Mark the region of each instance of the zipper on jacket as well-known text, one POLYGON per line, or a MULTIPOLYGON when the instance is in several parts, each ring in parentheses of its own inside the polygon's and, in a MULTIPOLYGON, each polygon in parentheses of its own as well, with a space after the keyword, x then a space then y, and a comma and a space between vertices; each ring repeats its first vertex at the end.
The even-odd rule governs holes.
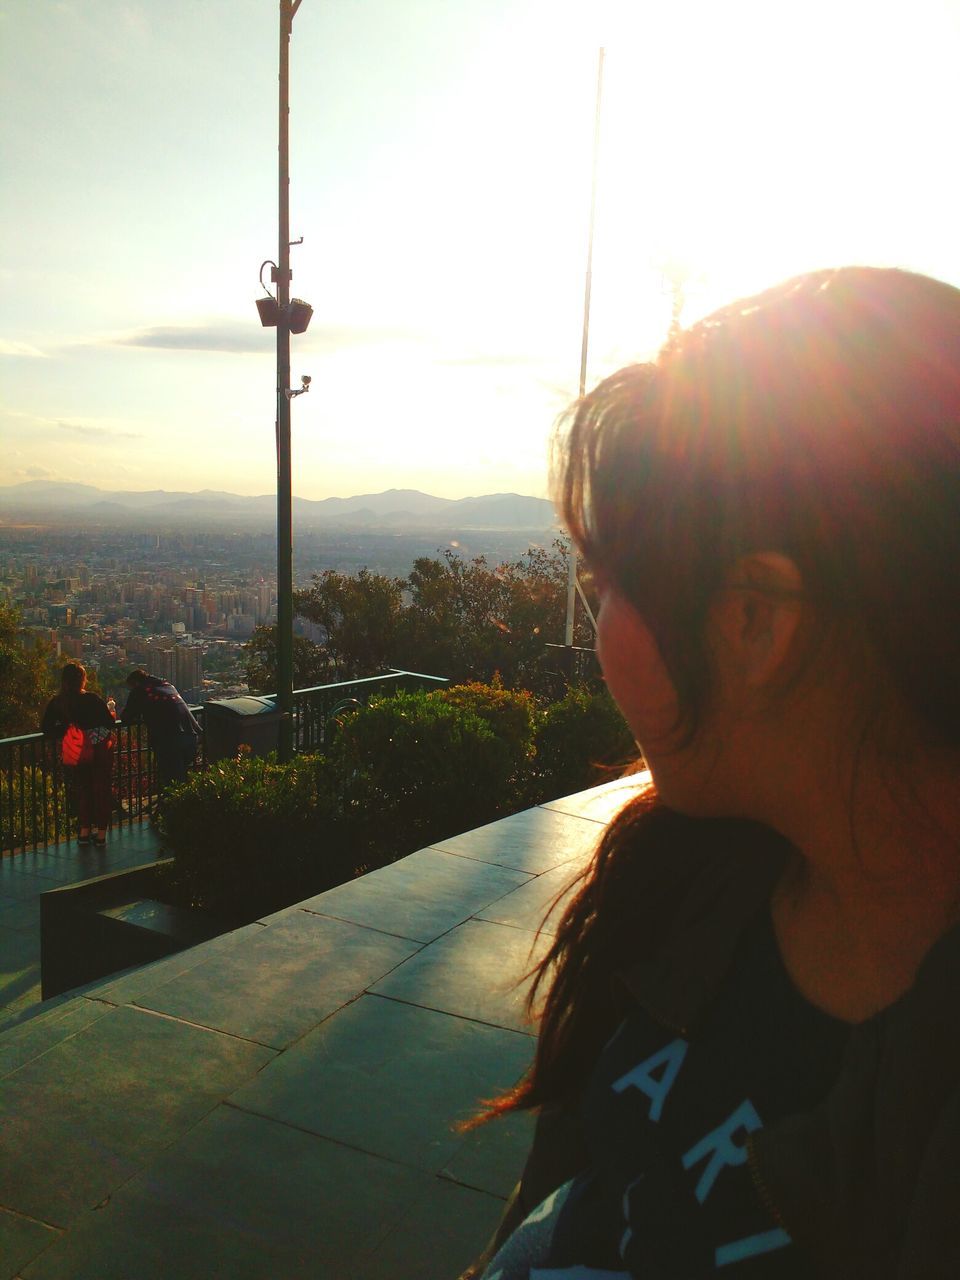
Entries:
POLYGON ((746 1140, 747 1163, 753 1185, 763 1206, 777 1224, 784 1229, 793 1240, 793 1235, 783 1217, 763 1177, 760 1167, 759 1157, 756 1151, 752 1134, 746 1140))

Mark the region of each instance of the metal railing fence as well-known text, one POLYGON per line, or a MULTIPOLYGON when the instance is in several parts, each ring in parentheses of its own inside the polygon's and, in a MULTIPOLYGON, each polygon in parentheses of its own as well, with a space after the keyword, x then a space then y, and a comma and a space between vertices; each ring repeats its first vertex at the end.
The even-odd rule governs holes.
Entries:
POLYGON ((399 670, 392 670, 384 674, 294 691, 293 726, 294 751, 302 753, 318 751, 328 744, 331 731, 346 711, 365 704, 374 696, 441 688, 449 683, 446 678, 399 670))
MULTIPOLYGON (((69 798, 67 780, 56 743, 39 733, 0 739, 0 852, 35 849, 73 838, 76 834, 76 816, 69 798)), ((142 725, 125 725, 118 721, 116 728, 117 743, 113 755, 113 825, 120 825, 138 822, 153 812, 157 794, 155 760, 149 748, 147 732, 142 725)))
MULTIPOLYGON (((0 853, 33 850, 71 839, 76 835, 76 818, 56 744, 39 732, 0 739, 0 853)), ((446 678, 403 671, 391 671, 381 675, 294 691, 294 750, 303 754, 324 748, 332 730, 346 710, 364 704, 373 696, 446 686, 446 678)), ((138 823, 156 812, 158 793, 156 762, 145 726, 117 721, 117 741, 113 761, 113 826, 138 823)), ((205 737, 201 739, 195 767, 206 767, 205 737)), ((203 728, 203 706, 191 706, 191 710, 203 728)))

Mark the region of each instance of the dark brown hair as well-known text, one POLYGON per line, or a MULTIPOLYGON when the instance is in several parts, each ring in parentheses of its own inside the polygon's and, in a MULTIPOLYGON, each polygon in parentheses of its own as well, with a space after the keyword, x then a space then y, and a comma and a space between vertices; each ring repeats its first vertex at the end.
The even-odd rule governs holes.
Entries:
POLYGON ((63 713, 67 719, 74 719, 78 712, 79 698, 86 685, 87 675, 85 667, 78 661, 68 661, 61 670, 60 690, 58 696, 63 713))
POLYGON ((63 668, 61 672, 61 694, 67 696, 76 695, 82 692, 86 683, 86 671, 83 665, 77 661, 70 661, 63 668))
MULTIPOLYGON (((932 279, 897 270, 845 268, 808 274, 732 306, 673 336, 653 363, 630 366, 607 379, 575 407, 557 439, 557 491, 565 521, 589 563, 635 606, 651 629, 677 691, 683 729, 692 737, 702 720, 712 689, 705 633, 706 612, 734 562, 752 551, 779 551, 795 561, 821 632, 836 631, 868 647, 879 670, 936 743, 960 745, 960 594, 955 583, 960 559, 960 291, 932 279)), ((657 947, 686 879, 710 850, 745 841, 782 845, 781 837, 747 822, 686 819, 663 809, 652 792, 632 804, 608 827, 537 973, 531 1002, 548 986, 532 1073, 492 1110, 556 1101, 574 1092, 618 1018, 610 979, 626 953, 657 947), (660 849, 669 870, 653 888, 644 879, 643 864, 660 849)))
POLYGON ((711 686, 704 627, 707 611, 731 565, 751 551, 779 551, 799 567, 807 597, 826 626, 838 624, 869 642, 907 702, 931 729, 954 743, 960 734, 960 686, 954 676, 960 640, 960 595, 955 586, 960 553, 960 291, 933 279, 896 270, 847 268, 809 274, 720 311, 672 339, 654 363, 628 367, 602 383, 578 405, 559 443, 558 492, 565 521, 588 560, 619 588, 651 627, 680 698, 684 720, 695 731, 711 686))

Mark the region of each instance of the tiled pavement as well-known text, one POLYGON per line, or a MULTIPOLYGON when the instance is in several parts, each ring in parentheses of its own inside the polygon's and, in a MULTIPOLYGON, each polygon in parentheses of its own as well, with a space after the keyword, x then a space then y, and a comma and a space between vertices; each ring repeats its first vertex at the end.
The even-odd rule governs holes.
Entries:
POLYGON ((517 986, 537 952, 536 928, 543 908, 579 866, 632 786, 613 784, 472 831, 206 944, 87 988, 0 1035, 0 1280, 211 1280, 298 1280, 452 1280, 483 1245, 519 1172, 531 1129, 527 1117, 509 1117, 465 1135, 454 1124, 523 1073, 534 1044, 517 986))
POLYGON ((159 846, 157 835, 146 823, 111 831, 106 849, 80 848, 74 840, 33 852, 10 854, 0 857, 0 1031, 11 1018, 39 1005, 40 1000, 40 943, 39 898, 43 891, 149 861, 158 854, 159 846))

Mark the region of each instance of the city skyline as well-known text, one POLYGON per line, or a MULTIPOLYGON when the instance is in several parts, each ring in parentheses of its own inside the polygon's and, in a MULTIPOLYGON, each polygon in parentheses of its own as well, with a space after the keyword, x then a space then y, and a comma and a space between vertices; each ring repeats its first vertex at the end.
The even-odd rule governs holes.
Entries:
MULTIPOLYGON (((577 392, 598 46, 606 47, 589 380, 655 350, 670 324, 670 276, 687 278, 686 320, 798 271, 852 261, 909 267, 960 284, 951 129, 956 113, 960 7, 942 0, 919 0, 908 17, 894 7, 817 0, 798 14, 751 1, 723 8, 687 0, 651 12, 615 2, 591 9, 536 0, 423 0, 405 7, 386 0, 304 0, 295 20, 291 54, 291 216, 293 292, 314 304, 312 328, 293 340, 292 379, 311 373, 312 391, 293 404, 294 492, 311 499, 410 487, 452 499, 504 491, 545 495, 547 441, 556 416, 577 392)), ((0 17, 5 106, 0 124, 4 169, 1 325, 0 486, 37 478, 82 481, 106 489, 273 492, 273 331, 258 327, 259 262, 276 256, 276 0, 170 0, 160 7, 143 0, 13 0, 0 17)))

